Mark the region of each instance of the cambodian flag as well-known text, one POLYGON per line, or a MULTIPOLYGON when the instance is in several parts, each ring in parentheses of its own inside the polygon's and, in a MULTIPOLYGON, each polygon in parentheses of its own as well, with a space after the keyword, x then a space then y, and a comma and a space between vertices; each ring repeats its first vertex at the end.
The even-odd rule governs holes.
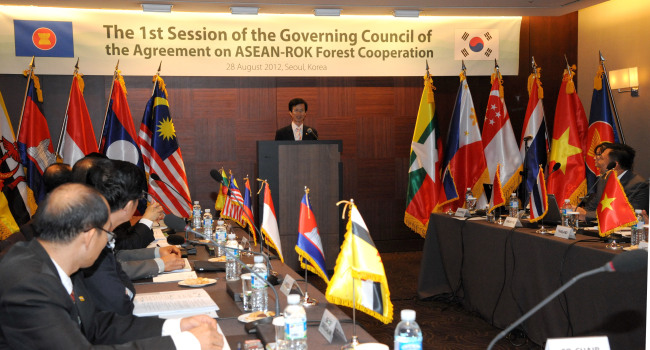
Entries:
POLYGON ((301 203, 299 221, 299 233, 297 242, 295 249, 299 257, 301 267, 310 271, 321 277, 325 282, 329 282, 329 278, 326 271, 325 257, 314 213, 311 209, 308 193, 303 196, 301 203))
POLYGON ((57 161, 53 150, 51 138, 47 122, 42 112, 40 105, 43 96, 39 96, 40 89, 37 77, 31 72, 31 79, 29 79, 23 114, 17 143, 22 165, 23 165, 27 179, 27 185, 33 192, 37 205, 45 196, 45 190, 42 175, 47 166, 57 161))

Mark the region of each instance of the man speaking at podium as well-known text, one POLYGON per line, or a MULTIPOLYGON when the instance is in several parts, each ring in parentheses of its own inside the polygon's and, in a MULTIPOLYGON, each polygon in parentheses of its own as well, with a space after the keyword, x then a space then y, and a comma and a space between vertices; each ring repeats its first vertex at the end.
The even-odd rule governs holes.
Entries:
POLYGON ((294 98, 288 103, 289 111, 292 121, 291 125, 285 127, 277 130, 275 138, 276 141, 287 140, 293 140, 297 141, 308 140, 318 140, 318 134, 315 128, 304 125, 304 120, 306 117, 308 106, 307 102, 301 98, 294 98))

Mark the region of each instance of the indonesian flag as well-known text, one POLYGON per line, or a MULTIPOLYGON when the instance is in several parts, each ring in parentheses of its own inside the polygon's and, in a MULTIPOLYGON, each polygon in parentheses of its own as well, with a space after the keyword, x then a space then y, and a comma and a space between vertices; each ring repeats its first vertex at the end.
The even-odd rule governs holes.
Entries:
POLYGON ((264 197, 263 216, 261 229, 264 239, 268 245, 275 249, 281 261, 284 262, 283 257, 281 243, 277 221, 270 189, 268 184, 265 180, 263 184, 264 188, 264 197))
POLYGON ((607 181, 601 198, 596 211, 599 231, 599 235, 603 237, 607 236, 622 227, 634 226, 637 222, 634 210, 632 206, 629 202, 624 190, 619 180, 616 171, 612 170, 607 175, 607 181))
POLYGON ((408 177, 407 199, 404 222, 412 230, 424 237, 427 231, 430 215, 435 209, 441 196, 440 191, 440 161, 442 157, 442 142, 439 135, 438 118, 436 112, 431 75, 427 74, 424 78, 424 85, 411 145, 410 162, 408 177))
POLYGON ((482 140, 484 147, 485 158, 490 177, 493 178, 496 173, 496 168, 500 165, 500 174, 499 183, 502 185, 503 193, 510 193, 515 192, 521 181, 521 177, 520 173, 523 169, 523 164, 511 123, 505 104, 501 79, 501 75, 496 70, 492 77, 492 85, 488 101, 482 133, 482 140))
POLYGON ((64 124, 64 135, 62 139, 62 144, 58 147, 61 151, 60 155, 65 163, 72 165, 89 153, 97 152, 98 149, 91 120, 83 95, 84 83, 81 74, 74 72, 67 110, 66 118, 64 124))
POLYGON ((549 169, 553 168, 555 164, 560 163, 560 169, 549 174, 547 186, 548 192, 556 196, 558 203, 562 203, 568 198, 573 205, 577 205, 579 201, 586 193, 585 157, 587 150, 586 142, 588 129, 586 115, 573 83, 573 73, 565 69, 557 103, 554 123, 553 140, 551 146, 549 169))

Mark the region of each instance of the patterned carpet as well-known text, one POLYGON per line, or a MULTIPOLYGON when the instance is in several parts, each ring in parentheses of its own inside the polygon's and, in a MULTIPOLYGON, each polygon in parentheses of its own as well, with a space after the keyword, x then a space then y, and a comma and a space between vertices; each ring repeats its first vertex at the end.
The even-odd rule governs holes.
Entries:
MULTIPOLYGON (((415 309, 417 314, 416 320, 423 332, 424 338, 423 349, 456 349, 461 350, 486 349, 489 343, 500 331, 479 317, 464 310, 461 306, 440 301, 427 300, 423 301, 417 299, 417 286, 422 252, 381 253, 386 272, 394 308, 394 320, 390 325, 386 325, 361 312, 356 312, 357 322, 380 342, 393 347, 393 332, 400 319, 400 310, 405 309, 415 309)), ((494 349, 542 349, 537 345, 532 343, 525 338, 520 338, 509 340, 500 340, 494 349)), ((317 276, 308 280, 324 293, 326 286, 317 276)), ((341 307, 347 314, 351 316, 351 308, 341 307)))

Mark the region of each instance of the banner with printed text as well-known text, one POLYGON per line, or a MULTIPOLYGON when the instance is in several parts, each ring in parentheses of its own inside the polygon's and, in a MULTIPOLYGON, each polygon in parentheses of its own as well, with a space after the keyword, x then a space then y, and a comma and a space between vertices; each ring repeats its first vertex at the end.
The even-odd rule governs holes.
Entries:
POLYGON ((490 75, 497 59, 503 75, 518 75, 520 25, 522 17, 441 17, 397 18, 390 16, 359 16, 319 17, 308 15, 256 15, 248 16, 219 13, 191 13, 187 12, 155 13, 130 11, 71 9, 0 5, 0 74, 18 74, 28 66, 31 56, 35 56, 39 74, 69 74, 78 57, 86 75, 111 75, 118 60, 123 75, 153 75, 161 62, 164 76, 420 76, 427 60, 434 76, 457 76, 464 59, 468 75, 490 75))

